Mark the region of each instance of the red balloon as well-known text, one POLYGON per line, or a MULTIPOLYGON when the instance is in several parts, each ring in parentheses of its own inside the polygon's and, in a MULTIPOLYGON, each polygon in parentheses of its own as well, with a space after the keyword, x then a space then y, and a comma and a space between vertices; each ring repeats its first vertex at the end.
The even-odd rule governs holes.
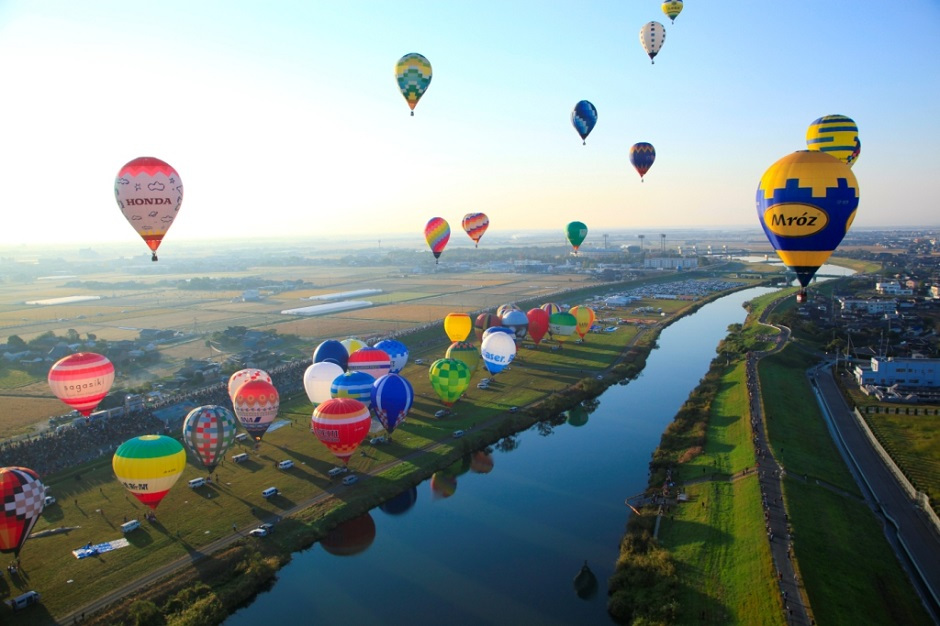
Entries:
POLYGON ((489 313, 481 313, 475 318, 474 327, 478 337, 482 337, 483 333, 490 327, 497 327, 502 325, 501 319, 498 315, 489 313))
POLYGON ((528 328, 528 332, 537 347, 542 339, 548 331, 550 317, 548 312, 541 308, 533 308, 526 313, 529 323, 528 328))
POLYGON ((361 402, 352 398, 339 397, 330 399, 318 405, 314 411, 311 422, 311 426, 315 436, 345 463, 369 433, 371 417, 368 407, 361 402))
POLYGON ((376 532, 375 522, 368 511, 363 514, 340 524, 332 530, 320 542, 325 551, 336 556, 352 556, 363 552, 370 547, 374 540, 376 532))
POLYGON ((21 467, 0 467, 0 552, 18 554, 42 512, 46 495, 44 487, 35 471, 21 467))
POLYGON ((88 352, 80 352, 61 359, 50 368, 48 375, 48 382, 54 394, 61 400, 87 418, 97 407, 107 394, 113 384, 115 373, 114 367, 110 360, 99 354, 88 352))

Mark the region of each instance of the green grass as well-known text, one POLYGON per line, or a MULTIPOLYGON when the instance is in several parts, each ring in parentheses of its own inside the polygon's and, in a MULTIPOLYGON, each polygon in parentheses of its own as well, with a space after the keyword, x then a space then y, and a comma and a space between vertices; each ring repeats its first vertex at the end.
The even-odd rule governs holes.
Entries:
POLYGON ((779 353, 762 359, 758 365, 763 408, 770 445, 776 458, 783 464, 788 472, 820 479, 836 486, 850 493, 860 495, 858 488, 843 462, 830 436, 814 395, 805 374, 806 369, 816 362, 792 344, 779 353))
POLYGON ((933 508, 937 509, 940 492, 940 438, 937 434, 940 430, 940 416, 930 415, 862 414, 880 442, 904 473, 917 489, 931 496, 933 508))
POLYGON ((698 483, 687 488, 692 501, 678 506, 674 517, 663 518, 659 535, 660 543, 669 550, 675 561, 680 580, 679 598, 680 616, 679 623, 725 624, 785 624, 773 571, 769 545, 764 531, 759 486, 756 475, 730 483, 722 482, 698 483))
POLYGON ((5 368, 0 371, 0 390, 11 390, 27 386, 39 382, 41 379, 22 370, 10 369, 5 368))
POLYGON ((806 484, 794 479, 785 479, 785 489, 791 523, 795 529, 793 545, 816 621, 820 624, 931 624, 930 620, 889 546, 879 525, 866 505, 811 484, 806 484))

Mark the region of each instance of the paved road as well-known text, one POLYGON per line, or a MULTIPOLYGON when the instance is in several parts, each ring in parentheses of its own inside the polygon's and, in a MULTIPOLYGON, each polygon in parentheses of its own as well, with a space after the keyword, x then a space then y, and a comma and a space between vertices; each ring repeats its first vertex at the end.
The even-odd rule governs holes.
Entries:
MULTIPOLYGON (((908 496, 875 450, 852 414, 839 389, 830 368, 817 368, 815 375, 811 375, 837 434, 837 444, 842 444, 842 450, 848 452, 849 464, 860 478, 860 485, 876 512, 881 513, 895 531, 897 542, 913 567, 920 590, 936 622, 940 613, 940 537, 925 516, 908 496)), ((892 540, 890 528, 886 524, 886 532, 892 540)))

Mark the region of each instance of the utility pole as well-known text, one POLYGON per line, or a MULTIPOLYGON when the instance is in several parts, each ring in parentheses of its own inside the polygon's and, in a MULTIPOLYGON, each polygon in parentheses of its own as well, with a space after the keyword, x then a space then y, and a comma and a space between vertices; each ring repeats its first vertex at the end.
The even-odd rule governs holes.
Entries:
POLYGON ((604 243, 604 247, 605 251, 608 247, 608 244, 609 234, 605 234, 603 235, 604 243))

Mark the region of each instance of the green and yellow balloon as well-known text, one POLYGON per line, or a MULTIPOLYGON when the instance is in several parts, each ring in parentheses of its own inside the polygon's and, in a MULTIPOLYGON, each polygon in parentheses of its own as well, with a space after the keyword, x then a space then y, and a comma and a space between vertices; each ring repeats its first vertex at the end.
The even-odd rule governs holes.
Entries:
POLYGON ((785 265, 796 274, 802 288, 797 297, 798 303, 806 300, 805 289, 821 265, 830 257, 852 225, 859 202, 859 188, 855 176, 845 163, 827 153, 816 151, 797 151, 778 160, 762 176, 756 195, 756 207, 759 220, 768 239, 785 265))
POLYGON ((472 372, 464 361, 453 358, 443 358, 436 361, 429 367, 429 379, 432 387, 446 407, 450 407, 459 399, 469 386, 472 372))
POLYGON ((112 460, 113 471, 120 482, 139 500, 150 508, 155 509, 179 478, 185 467, 186 457, 183 445, 171 437, 160 435, 144 435, 126 441, 117 448, 112 460))
POLYGON ((481 360, 481 354, 474 344, 466 341, 456 341, 449 346, 445 354, 446 358, 459 360, 464 362, 468 367, 472 376, 478 368, 481 360))
POLYGON ((417 53, 408 53, 399 59, 395 67, 396 78, 400 91, 410 107, 412 117, 414 114, 414 110, 420 99, 428 88, 432 78, 432 70, 428 59, 417 53))

